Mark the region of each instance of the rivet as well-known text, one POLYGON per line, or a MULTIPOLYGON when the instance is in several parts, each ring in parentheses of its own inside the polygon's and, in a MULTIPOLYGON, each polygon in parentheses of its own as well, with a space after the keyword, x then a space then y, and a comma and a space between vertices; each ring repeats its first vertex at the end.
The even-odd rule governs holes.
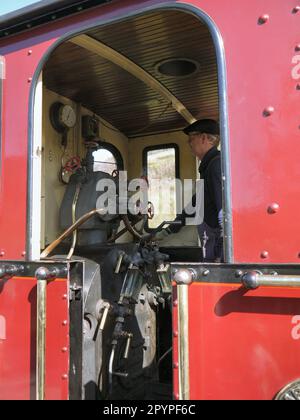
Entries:
POLYGON ((269 117, 270 116, 275 112, 275 108, 272 106, 268 106, 270 107, 265 108, 263 112, 263 114, 265 117, 269 117))
POLYGON ((29 56, 32 55, 33 51, 31 50, 29 50, 28 53, 29 56))
POLYGON ((269 252, 267 251, 262 251, 261 256, 261 258, 266 259, 269 257, 269 252))
POLYGON ((29 22, 26 26, 27 28, 31 28, 32 26, 29 22))
POLYGON ((296 44, 295 51, 299 52, 300 50, 300 44, 298 44, 297 46, 296 44))
POLYGON ((176 337, 174 338, 178 337, 178 331, 173 331, 173 337, 176 337))
POLYGON ((279 204, 275 203, 272 203, 268 208, 268 210, 267 210, 269 214, 275 214, 279 211, 280 207, 279 204))
POLYGON ((62 323, 63 327, 64 326, 68 325, 68 321, 66 320, 65 319, 62 323))
POLYGON ((173 306, 176 307, 178 306, 178 300, 174 300, 176 301, 173 301, 173 306))
POLYGON ((63 381, 64 380, 68 379, 68 375, 67 374, 63 374, 62 377, 63 381))
POLYGON ((77 9, 77 11, 79 11, 83 10, 83 7, 82 6, 78 6, 77 9))
POLYGON ((207 276, 211 273, 210 272, 208 269, 203 271, 203 276, 207 276))
POLYGON ((295 14, 299 12, 300 10, 300 6, 296 6, 293 10, 292 13, 295 14))
POLYGON ((29 82, 27 83, 31 83, 32 81, 32 77, 29 77, 27 81, 29 82))
POLYGON ((175 394, 173 394, 174 400, 179 400, 179 394, 177 393, 175 394))
POLYGON ((177 363, 176 361, 173 365, 174 370, 175 369, 178 369, 179 365, 178 361, 177 363))
POLYGON ((258 22, 261 25, 267 23, 269 21, 270 17, 268 14, 263 14, 265 15, 260 16, 258 22))
POLYGON ((296 90, 300 90, 300 84, 299 82, 296 86, 296 90))
POLYGON ((26 251, 23 251, 21 255, 23 257, 27 256, 26 255, 26 251))
POLYGON ((0 257, 4 257, 5 256, 5 252, 4 251, 0 251, 0 257))
POLYGON ((56 15, 52 15, 51 18, 53 20, 57 19, 56 18, 56 15))
POLYGON ((67 347, 63 347, 62 350, 63 353, 65 353, 69 350, 68 349, 67 347))
POLYGON ((67 294, 64 294, 63 296, 63 300, 67 300, 67 296, 68 298, 67 294))

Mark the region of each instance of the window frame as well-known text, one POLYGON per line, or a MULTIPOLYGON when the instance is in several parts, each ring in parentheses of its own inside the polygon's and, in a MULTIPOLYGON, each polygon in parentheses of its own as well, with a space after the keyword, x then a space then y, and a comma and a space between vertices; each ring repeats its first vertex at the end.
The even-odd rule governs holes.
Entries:
POLYGON ((118 171, 124 171, 124 161, 121 153, 117 147, 111 143, 108 143, 104 142, 100 145, 99 149, 95 150, 95 152, 100 150, 103 149, 104 149, 110 152, 114 157, 116 161, 118 171))
MULTIPOLYGON (((180 149, 178 144, 176 143, 164 143, 162 144, 155 145, 153 146, 149 146, 143 149, 143 173, 147 178, 148 180, 148 153, 154 151, 159 150, 174 149, 175 151, 175 175, 176 179, 180 179, 180 149)), ((150 228, 149 225, 149 221, 148 219, 145 225, 145 231, 148 233, 154 232, 157 228, 150 228)), ((177 195, 177 191, 176 194, 176 199, 178 198, 177 195)))

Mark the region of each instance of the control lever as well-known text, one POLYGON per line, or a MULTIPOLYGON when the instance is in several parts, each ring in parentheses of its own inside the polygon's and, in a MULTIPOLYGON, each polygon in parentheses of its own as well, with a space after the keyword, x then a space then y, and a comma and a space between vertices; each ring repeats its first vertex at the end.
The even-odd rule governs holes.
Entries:
POLYGON ((108 314, 110 309, 110 305, 108 303, 107 305, 104 309, 99 328, 100 331, 103 331, 105 327, 107 319, 108 314))
POLYGON ((102 332, 104 330, 110 310, 112 307, 110 303, 101 299, 97 302, 96 307, 96 318, 100 321, 99 330, 100 331, 102 332))
POLYGON ((129 333, 125 333, 127 334, 127 338, 126 345, 123 357, 124 359, 128 359, 130 347, 133 336, 133 334, 129 333))
POLYGON ((174 220, 176 221, 165 221, 160 224, 155 230, 154 234, 158 233, 160 231, 165 227, 163 226, 169 225, 176 226, 180 226, 182 225, 182 221, 178 220, 174 220))
POLYGON ((117 274, 121 273, 120 272, 121 266, 125 256, 126 255, 125 252, 121 252, 118 258, 116 266, 114 273, 117 274))
MULTIPOLYGON (((131 343, 133 336, 133 334, 125 332, 122 332, 121 335, 123 337, 127 337, 125 350, 123 355, 123 359, 127 360, 129 356, 129 352, 131 343)), ((118 376, 121 377, 126 378, 130 375, 126 372, 112 371, 109 373, 114 376, 118 376)), ((112 368, 112 365, 111 366, 112 368)))

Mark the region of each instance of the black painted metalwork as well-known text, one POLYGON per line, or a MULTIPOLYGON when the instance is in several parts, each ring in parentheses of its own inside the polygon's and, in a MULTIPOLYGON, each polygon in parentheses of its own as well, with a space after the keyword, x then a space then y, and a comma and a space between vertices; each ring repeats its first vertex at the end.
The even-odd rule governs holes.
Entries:
POLYGON ((111 2, 112 0, 67 0, 45 0, 24 8, 22 8, 14 12, 4 15, 0 20, 0 38, 4 38, 48 23, 91 8, 111 2))

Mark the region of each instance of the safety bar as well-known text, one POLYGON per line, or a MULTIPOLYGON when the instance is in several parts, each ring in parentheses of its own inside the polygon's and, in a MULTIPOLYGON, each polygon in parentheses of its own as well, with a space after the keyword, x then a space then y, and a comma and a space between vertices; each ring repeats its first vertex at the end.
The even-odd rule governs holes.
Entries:
POLYGON ((256 289, 262 286, 267 287, 296 287, 294 288, 300 287, 300 276, 286 275, 279 275, 275 274, 265 275, 258 271, 252 271, 245 273, 242 277, 242 282, 244 286, 248 289, 256 289))

